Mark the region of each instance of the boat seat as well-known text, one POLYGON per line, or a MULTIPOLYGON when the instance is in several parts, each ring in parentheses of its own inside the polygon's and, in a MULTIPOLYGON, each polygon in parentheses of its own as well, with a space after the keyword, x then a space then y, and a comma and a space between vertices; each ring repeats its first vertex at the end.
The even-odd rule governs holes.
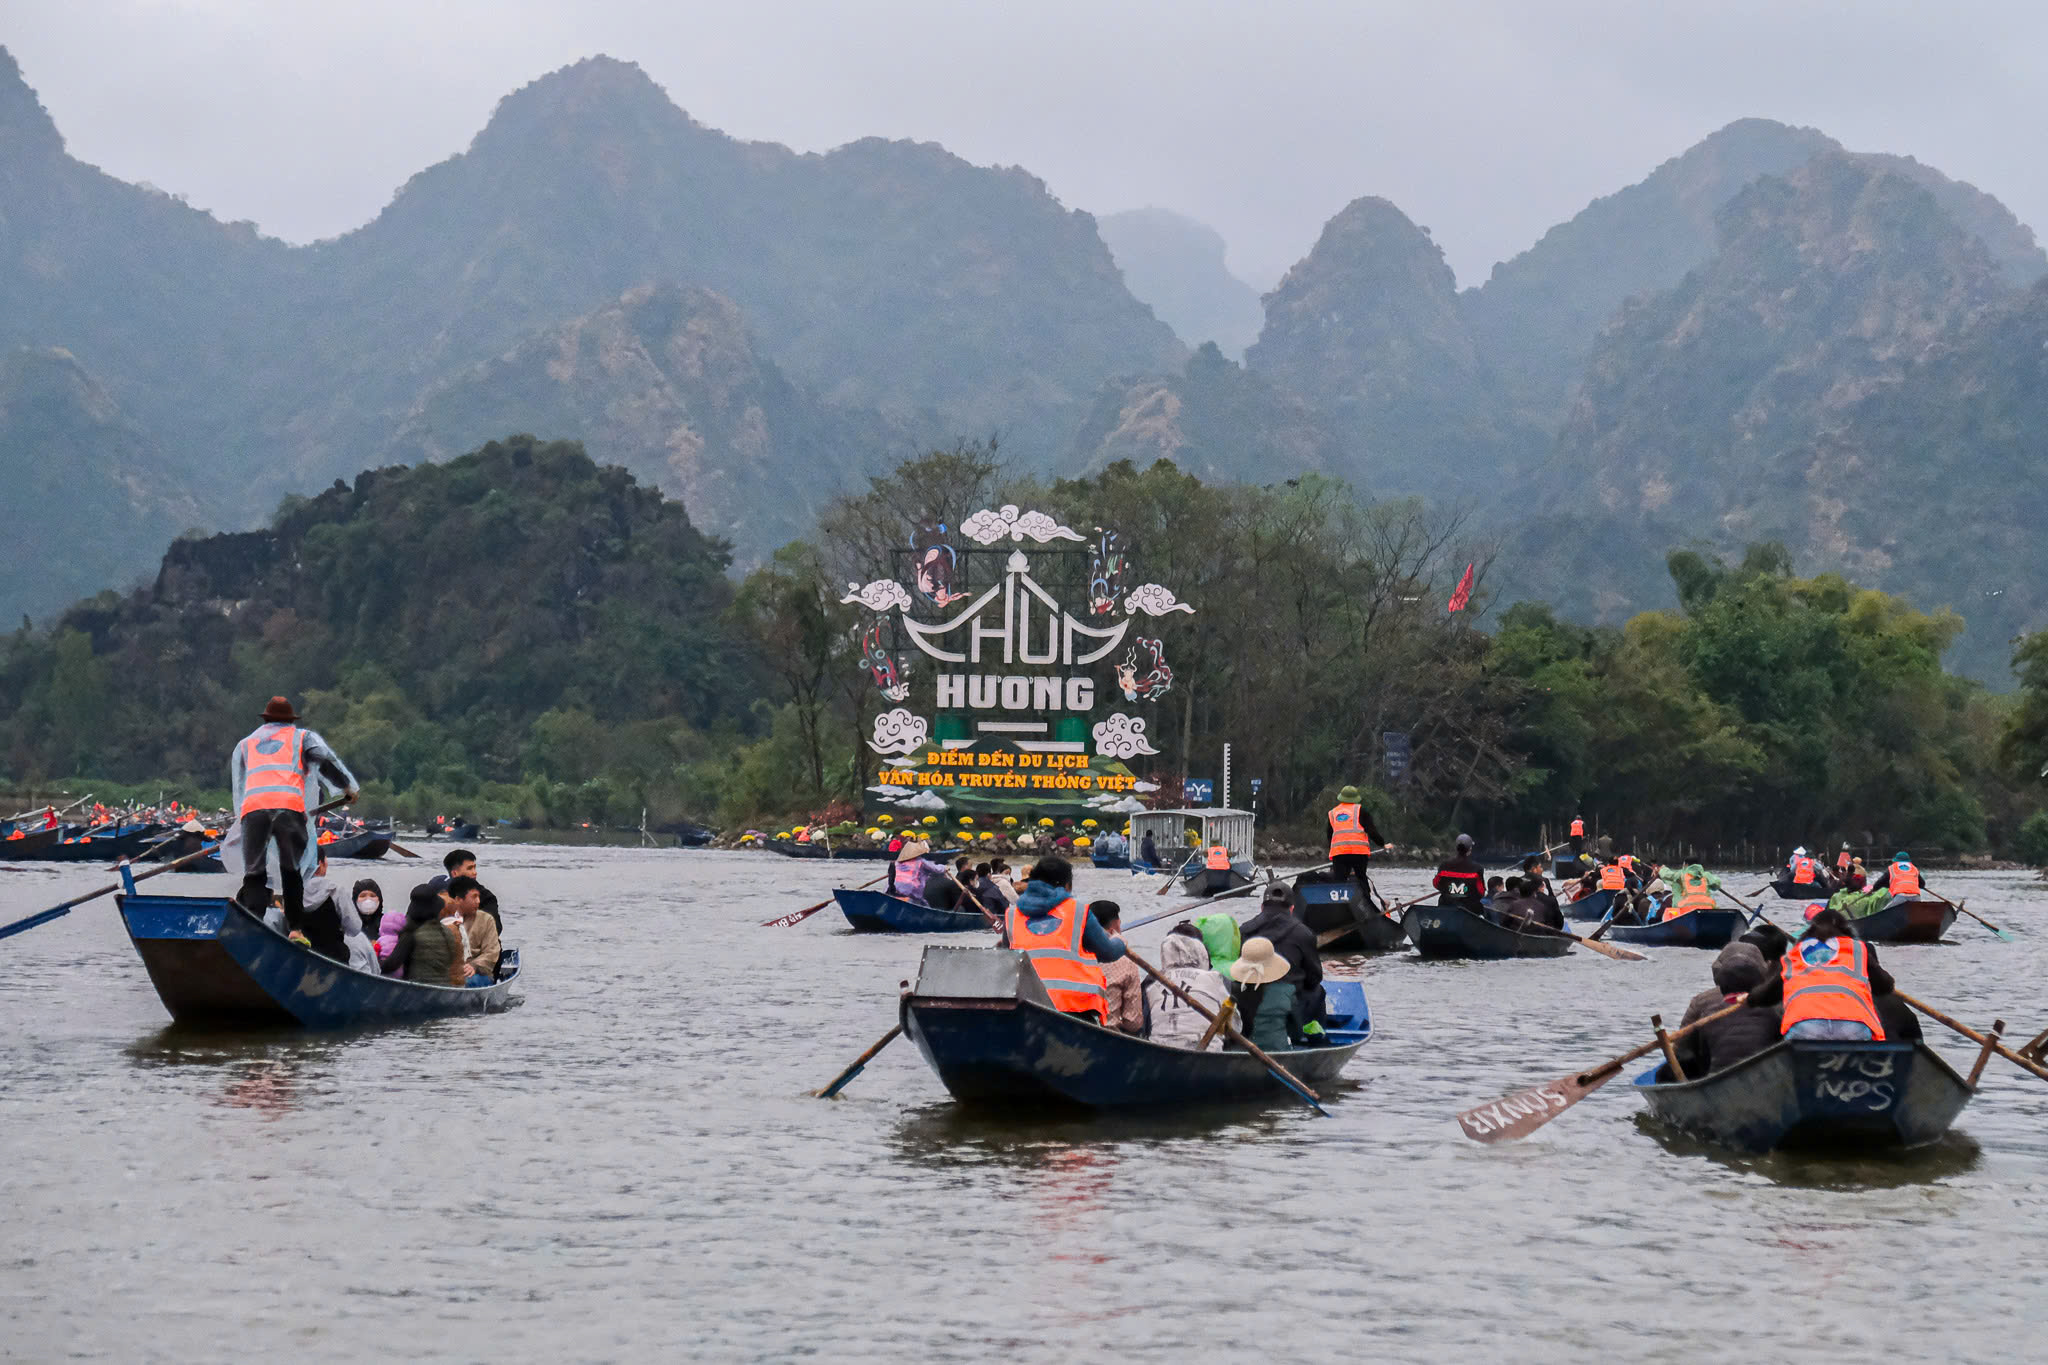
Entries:
POLYGON ((1325 1009, 1321 1022, 1326 1030, 1350 1032, 1362 1031, 1370 1028, 1369 1010, 1362 981, 1326 977, 1324 981, 1325 1009))

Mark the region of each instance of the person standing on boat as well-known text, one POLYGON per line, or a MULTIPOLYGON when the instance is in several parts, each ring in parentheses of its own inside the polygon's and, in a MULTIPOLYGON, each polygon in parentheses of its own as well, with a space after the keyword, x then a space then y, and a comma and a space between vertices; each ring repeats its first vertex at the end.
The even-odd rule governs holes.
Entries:
POLYGON ((273 696, 265 708, 259 726, 236 745, 231 762, 231 786, 246 869, 238 901, 253 914, 262 914, 269 902, 267 855, 271 843, 277 846, 286 922, 292 932, 303 937, 305 927, 304 886, 309 846, 307 783, 315 773, 352 800, 359 794, 358 783, 336 754, 316 732, 298 725, 299 718, 285 696, 273 696))
POLYGON ((1148 868, 1157 869, 1159 865, 1159 857, 1153 833, 1148 829, 1142 838, 1140 847, 1139 858, 1148 868))
POLYGON ((1571 822, 1569 835, 1571 852, 1575 860, 1584 854, 1585 839, 1585 823, 1582 815, 1575 815, 1571 822))
POLYGON ((1373 891, 1368 876, 1370 856, 1375 842, 1384 846, 1385 841, 1369 812, 1362 807, 1358 787, 1346 785, 1338 792, 1338 803, 1328 812, 1329 844, 1329 861, 1338 876, 1356 879, 1370 900, 1373 891))
POLYGON ((1126 946, 1078 904, 1072 893, 1072 866, 1062 857, 1046 856, 1034 864, 1018 902, 1004 914, 1000 945, 1022 952, 1030 959, 1056 1010, 1090 1016, 1099 1025, 1106 1019, 1106 984, 1100 964, 1124 958, 1126 946))
POLYGON ((1748 1005, 1760 1007, 1783 1003, 1781 1035, 1787 1038, 1842 1041, 1884 1041, 1887 1037, 1875 999, 1895 992, 1895 981, 1878 961, 1874 946, 1855 937, 1848 920, 1837 912, 1821 908, 1811 919, 1808 930, 1786 950, 1777 970, 1749 994, 1748 1005))
POLYGON ((1456 839, 1454 855, 1441 863, 1432 883, 1442 903, 1462 903, 1474 909, 1485 894, 1487 883, 1483 868, 1473 855, 1474 840, 1467 834, 1459 834, 1456 839))

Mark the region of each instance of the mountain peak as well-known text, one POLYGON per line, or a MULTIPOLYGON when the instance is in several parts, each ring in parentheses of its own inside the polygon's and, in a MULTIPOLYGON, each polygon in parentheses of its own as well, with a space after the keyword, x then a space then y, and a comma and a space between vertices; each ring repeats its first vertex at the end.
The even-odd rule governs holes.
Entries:
POLYGON ((4 46, 0 46, 0 161, 11 161, 30 153, 45 156, 62 155, 65 143, 55 123, 32 88, 27 84, 14 57, 4 46))
POLYGON ((699 127, 638 64, 602 55, 588 57, 537 78, 503 98, 476 139, 479 146, 502 137, 517 139, 537 133, 558 134, 562 129, 588 125, 615 126, 624 123, 655 125, 674 122, 699 127))

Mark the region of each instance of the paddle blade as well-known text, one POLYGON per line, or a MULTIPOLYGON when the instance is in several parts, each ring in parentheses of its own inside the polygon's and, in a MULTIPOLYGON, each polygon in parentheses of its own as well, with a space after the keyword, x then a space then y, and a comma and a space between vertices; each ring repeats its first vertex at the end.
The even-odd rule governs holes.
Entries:
POLYGON ((1464 1134, 1473 1140, 1488 1144, 1521 1139, 1543 1126, 1620 1073, 1616 1065, 1588 1075, 1570 1074, 1548 1083, 1526 1089, 1456 1115, 1464 1134))
POLYGON ((765 922, 760 927, 782 927, 798 923, 833 903, 828 900, 799 911, 790 913, 765 922))

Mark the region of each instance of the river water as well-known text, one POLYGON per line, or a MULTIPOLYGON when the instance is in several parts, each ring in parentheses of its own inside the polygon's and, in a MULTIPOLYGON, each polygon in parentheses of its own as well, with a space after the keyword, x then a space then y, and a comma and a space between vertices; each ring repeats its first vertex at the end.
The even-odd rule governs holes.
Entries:
MULTIPOLYGON (((1946 1142, 1898 1160, 1736 1159, 1660 1133, 1617 1081, 1523 1143, 1483 1147, 1460 1136, 1457 1109, 1625 1051, 1708 982, 1709 953, 1671 949, 1630 965, 1579 950, 1561 961, 1454 965, 1393 956, 1331 969, 1364 975, 1378 1031, 1322 1119, 1290 1104, 1173 1117, 989 1119, 959 1113, 908 1042, 890 1048, 834 1103, 807 1097, 889 1027, 922 940, 850 934, 831 909, 791 929, 758 926, 866 870, 755 854, 509 847, 487 849, 483 869, 524 957, 524 1005, 503 1015, 349 1036, 181 1034, 172 1030, 107 900, 0 944, 0 1357, 29 1360, 410 1359, 964 1361, 1195 1360, 1693 1360, 1740 1351, 1760 1360, 2010 1361, 2037 1350, 2048 1249, 2048 1086, 2000 1060, 1946 1142)), ((1936 883, 2017 934, 2011 945, 1962 920, 1947 946, 1882 949, 1902 987, 1980 1027, 2001 1015, 2021 1039, 2048 1025, 2038 882, 2020 873, 1939 876, 1936 883)), ((0 921, 104 881, 103 869, 0 871, 0 921)), ((1148 912, 1156 881, 1087 870, 1078 889, 1148 912)), ((414 874, 389 863, 363 866, 399 905, 414 874)), ((1964 1072, 1974 1050, 1930 1023, 1929 1038, 1964 1072)), ((1390 871, 1384 889, 1414 894, 1426 873, 1390 871)), ((172 877, 181 894, 224 887, 224 877, 172 877)))

